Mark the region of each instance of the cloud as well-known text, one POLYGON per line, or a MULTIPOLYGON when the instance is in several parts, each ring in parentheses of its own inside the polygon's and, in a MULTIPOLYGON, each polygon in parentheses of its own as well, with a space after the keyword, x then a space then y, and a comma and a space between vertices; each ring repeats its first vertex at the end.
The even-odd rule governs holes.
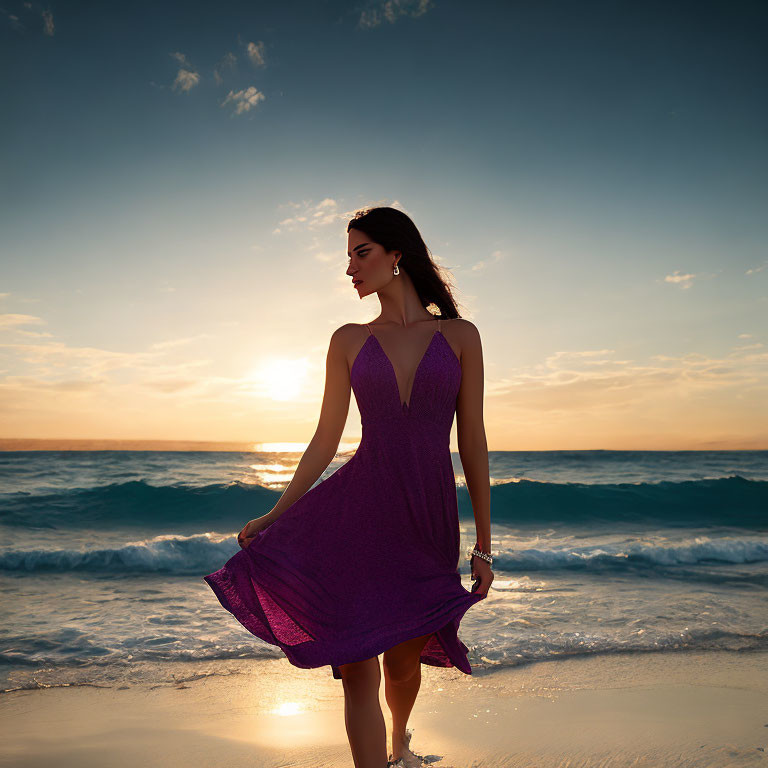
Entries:
POLYGON ((190 344, 191 343, 200 339, 213 338, 215 337, 211 334, 207 333, 203 333, 192 336, 152 343, 149 348, 159 350, 171 348, 190 344))
POLYGON ((214 78, 217 85, 221 85, 223 81, 222 72, 225 70, 234 70, 236 65, 236 57, 232 52, 227 52, 220 61, 214 68, 214 78))
POLYGON ((54 334, 46 331, 34 331, 18 329, 16 332, 20 335, 30 338, 37 339, 49 338, 53 338, 54 334))
MULTIPOLYGON (((55 31, 53 17, 51 11, 46 9, 39 11, 35 10, 32 3, 24 1, 23 6, 24 11, 32 14, 36 17, 39 15, 42 19, 42 30, 44 35, 53 36, 55 31)), ((11 13, 4 8, 0 7, 0 13, 4 14, 8 19, 12 28, 16 31, 21 31, 27 28, 18 14, 11 13)), ((37 18, 33 27, 37 28, 37 18)))
MULTIPOLYGON (((169 54, 180 66, 172 88, 184 92, 188 92, 200 83, 201 77, 197 67, 193 66, 186 55, 178 50, 169 54)), ((219 104, 223 107, 232 102, 235 106, 232 115, 238 115, 248 112, 266 98, 265 94, 253 86, 238 90, 230 90, 225 100, 219 104)), ((224 72, 236 70, 237 58, 233 52, 227 51, 213 68, 213 77, 216 85, 222 85, 224 81, 224 72)), ((250 42, 246 44, 246 51, 249 59, 255 66, 265 67, 265 45, 260 40, 258 43, 250 42)), ((151 80, 150 84, 161 89, 164 87, 151 80)), ((238 43, 242 42, 238 35, 238 43)))
POLYGON ((174 394, 186 390, 193 389, 199 382, 194 379, 187 379, 176 377, 169 377, 161 379, 148 379, 143 382, 143 386, 163 394, 174 394))
POLYGON ((757 267, 748 269, 745 274, 749 275, 750 274, 755 274, 759 272, 768 267, 768 260, 767 260, 757 267))
POLYGON ((54 35, 54 25, 52 13, 47 10, 42 11, 43 25, 43 31, 45 35, 52 36, 54 35))
POLYGON ((88 347, 73 347, 61 342, 54 342, 47 344, 0 344, 0 350, 5 354, 15 355, 18 362, 37 367, 37 374, 42 378, 59 374, 64 369, 78 369, 78 374, 93 378, 99 378, 107 372, 122 369, 127 369, 147 363, 158 353, 130 353, 116 352, 88 347))
POLYGON ((265 65, 265 45, 261 40, 258 43, 248 42, 246 46, 246 52, 250 60, 255 66, 264 67, 265 65))
POLYGON ((22 31, 25 27, 18 16, 7 11, 4 8, 0 8, 0 13, 5 14, 9 21, 12 28, 16 31, 22 31))
POLYGON ((682 289, 687 289, 691 286, 694 279, 698 276, 694 274, 681 274, 679 270, 675 270, 674 274, 665 276, 664 282, 680 285, 682 289))
POLYGON ((751 391, 768 390, 768 352, 758 352, 751 346, 735 348, 725 357, 711 357, 696 352, 678 356, 654 355, 645 362, 613 359, 614 349, 560 351, 546 357, 543 363, 513 370, 511 375, 487 382, 487 394, 509 408, 536 411, 577 412, 587 410, 609 412, 634 403, 648 403, 655 404, 675 398, 681 401, 692 400, 700 394, 729 392, 729 398, 751 391))
POLYGON ((32 377, 10 376, 0 381, 0 391, 7 393, 16 390, 22 390, 27 394, 52 392, 57 393, 94 393, 107 382, 103 381, 71 379, 65 379, 57 381, 45 381, 32 377))
POLYGON ((16 329, 17 326, 34 324, 37 325, 45 324, 45 321, 41 318, 36 316, 30 315, 11 313, 0 314, 0 329, 16 329))
POLYGON ((230 90, 227 96, 221 104, 222 108, 232 101, 236 106, 233 115, 238 115, 249 111, 253 108, 257 106, 259 102, 265 99, 265 95, 252 85, 246 89, 235 92, 230 90))
POLYGON ((185 54, 178 52, 173 52, 168 54, 177 61, 180 65, 184 66, 191 67, 191 65, 188 60, 185 54))
POLYGON ((229 408, 237 399, 252 407, 254 396, 259 396, 252 373, 245 372, 239 376, 223 376, 208 372, 214 364, 214 360, 191 356, 189 349, 180 354, 181 348, 202 339, 213 338, 212 334, 204 333, 194 336, 155 342, 148 350, 123 352, 100 348, 71 346, 60 342, 32 344, 0 344, 0 355, 14 367, 14 374, 0 376, 0 414, 13 414, 21 424, 27 423, 30 414, 38 415, 47 410, 56 415, 71 414, 84 404, 83 396, 87 396, 87 412, 83 412, 86 421, 101 410, 107 415, 114 412, 114 404, 122 403, 124 407, 136 407, 144 418, 151 412, 152 400, 145 399, 147 395, 160 399, 158 407, 167 409, 167 398, 172 398, 176 408, 194 407, 197 413, 201 405, 221 403, 229 408), (51 401, 48 395, 52 392, 60 393, 62 398, 51 401))
POLYGON ((315 229, 336 223, 346 218, 351 218, 352 214, 339 211, 337 202, 330 198, 325 198, 316 204, 300 203, 288 203, 287 206, 298 210, 296 215, 283 219, 273 231, 273 234, 281 234, 284 230, 315 229))
POLYGON ((200 75, 192 65, 184 53, 176 51, 169 54, 181 67, 178 72, 172 87, 175 90, 180 90, 185 93, 190 90, 200 82, 200 75))
POLYGON ((482 260, 475 263, 471 268, 472 271, 480 271, 485 269, 492 264, 496 263, 503 260, 504 256, 502 252, 497 250, 492 253, 490 259, 486 260, 482 260))
POLYGON ((0 354, 10 359, 16 368, 26 367, 30 369, 30 374, 0 377, 0 395, 11 393, 33 395, 35 391, 57 390, 75 393, 96 390, 109 395, 120 389, 139 385, 162 391, 176 391, 181 388, 180 381, 185 378, 189 385, 205 386, 205 377, 199 378, 194 370, 211 365, 209 360, 187 357, 180 361, 162 360, 165 356, 176 348, 202 338, 211 338, 211 334, 204 333, 196 336, 163 341, 151 345, 149 351, 119 352, 100 348, 71 346, 61 342, 33 344, 0 343, 0 354), (173 380, 174 386, 169 388, 164 383, 173 380))
POLYGON ((386 0, 382 2, 378 2, 376 6, 362 11, 358 23, 359 28, 371 28, 376 27, 386 21, 391 24, 401 17, 406 16, 414 18, 421 16, 434 6, 431 0, 386 0))
POLYGON ((179 89, 183 92, 189 91, 199 83, 200 79, 199 73, 183 69, 181 69, 179 71, 173 84, 173 89, 179 89))

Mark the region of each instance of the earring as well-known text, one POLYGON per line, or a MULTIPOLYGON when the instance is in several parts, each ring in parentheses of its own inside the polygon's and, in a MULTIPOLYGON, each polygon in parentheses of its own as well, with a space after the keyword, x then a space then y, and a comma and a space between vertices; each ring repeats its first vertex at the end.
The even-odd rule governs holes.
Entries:
POLYGON ((393 274, 395 275, 399 275, 400 271, 399 272, 399 267, 396 263, 394 269, 393 274))

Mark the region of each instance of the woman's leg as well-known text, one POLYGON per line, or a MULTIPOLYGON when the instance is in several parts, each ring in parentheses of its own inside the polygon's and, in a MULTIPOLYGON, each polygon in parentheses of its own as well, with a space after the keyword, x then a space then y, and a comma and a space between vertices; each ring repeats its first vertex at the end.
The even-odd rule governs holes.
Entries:
POLYGON ((386 726, 379 702, 379 693, 381 674, 378 656, 363 661, 346 664, 339 666, 345 697, 345 723, 355 768, 385 768, 387 763, 386 740, 386 726))
POLYGON ((392 715, 393 724, 392 741, 392 755, 395 760, 403 755, 407 722, 415 702, 421 684, 421 668, 420 657, 422 650, 434 632, 402 642, 384 652, 383 660, 385 683, 385 696, 392 715))

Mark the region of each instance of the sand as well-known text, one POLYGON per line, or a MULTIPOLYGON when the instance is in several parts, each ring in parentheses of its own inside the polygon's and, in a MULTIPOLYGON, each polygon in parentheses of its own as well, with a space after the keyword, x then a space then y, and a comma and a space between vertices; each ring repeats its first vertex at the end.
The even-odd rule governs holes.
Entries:
MULTIPOLYGON (((434 768, 529 768, 723 766, 768 766, 768 652, 674 652, 576 657, 466 675, 454 669, 422 668, 422 688, 410 721, 413 751, 434 757, 434 768)), ((354 768, 345 733, 343 688, 327 669, 297 670, 284 659, 270 661, 185 664, 174 667, 175 683, 108 687, 70 687, 8 692, 0 696, 0 766, 77 768, 215 766, 261 768, 354 768), (212 674, 227 668, 235 674, 212 674)), ((391 725, 382 683, 380 696, 388 731, 391 725)))

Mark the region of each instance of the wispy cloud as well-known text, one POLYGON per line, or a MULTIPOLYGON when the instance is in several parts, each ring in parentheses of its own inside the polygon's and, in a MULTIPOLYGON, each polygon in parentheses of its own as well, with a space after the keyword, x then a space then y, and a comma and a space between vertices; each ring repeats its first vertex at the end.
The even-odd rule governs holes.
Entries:
POLYGON ((209 372, 215 361, 186 353, 186 357, 171 357, 176 348, 189 345, 197 340, 212 338, 212 334, 204 333, 195 336, 156 342, 147 351, 121 352, 95 347, 69 345, 59 342, 40 344, 0 344, 0 356, 9 360, 16 371, 26 370, 22 373, 0 376, 0 413, 15 415, 52 408, 55 413, 69 413, 82 405, 84 394, 89 396, 88 407, 109 412, 112 402, 142 403, 142 409, 150 403, 145 398, 148 393, 163 398, 158 407, 167 408, 167 397, 183 393, 185 399, 176 401, 179 406, 221 403, 230 406, 238 399, 252 408, 254 398, 269 397, 254 379, 252 372, 243 371, 242 375, 224 376, 209 372), (61 393, 64 398, 52 404, 47 395, 51 392, 61 393))
POLYGON ((430 0, 384 0, 362 11, 359 18, 358 27, 363 28, 374 28, 385 22, 392 24, 400 18, 404 16, 415 18, 423 15, 435 5, 430 0))
POLYGON ((682 274, 679 270, 675 270, 674 274, 665 276, 664 282, 671 283, 679 286, 683 289, 688 289, 693 284, 693 280, 698 277, 696 274, 690 273, 682 274))
POLYGON ((178 70, 179 71, 173 84, 173 88, 185 92, 189 91, 199 83, 200 79, 199 73, 183 69, 178 70))
POLYGON ((178 72, 172 87, 175 90, 180 90, 186 92, 190 90, 198 84, 200 80, 200 75, 190 63, 185 54, 178 52, 173 52, 169 55, 176 60, 181 66, 178 72))
POLYGON ((236 66, 236 56, 231 52, 227 52, 215 67, 214 70, 214 78, 217 85, 221 85, 223 81, 223 77, 222 73, 226 70, 234 70, 236 66))
POLYGON ((481 271, 493 264, 501 261, 505 258, 502 252, 497 250, 492 253, 489 259, 481 260, 472 265, 471 270, 474 271, 481 271))
POLYGON ((697 391, 757 390, 768 391, 768 352, 758 352, 751 345, 743 348, 736 347, 725 357, 711 357, 697 352, 678 356, 654 355, 644 362, 611 358, 615 351, 608 349, 576 351, 561 351, 546 357, 543 363, 515 370, 510 375, 488 382, 487 395, 516 409, 546 411, 576 411, 587 409, 606 411, 633 403, 651 400, 666 401, 673 397, 691 398, 697 391))
POLYGON ((8 12, 5 8, 0 8, 0 13, 4 14, 8 20, 12 29, 16 31, 20 31, 25 28, 18 15, 8 12))
POLYGON ((249 59, 255 66, 262 67, 266 66, 265 59, 265 45, 261 40, 258 43, 248 42, 246 46, 246 52, 249 59))
POLYGON ((41 318, 36 316, 23 314, 11 313, 0 314, 0 329, 5 330, 12 329, 16 329, 20 326, 31 325, 42 325, 46 322, 41 318))
POLYGON ((43 26, 43 31, 45 35, 52 36, 54 35, 54 23, 52 13, 48 10, 42 10, 43 26))
POLYGON ((767 260, 757 267, 749 269, 744 273, 748 275, 751 274, 755 274, 765 269, 768 265, 768 260, 767 260))
POLYGON ((22 14, 25 18, 27 23, 25 24, 20 15, 11 12, 0 6, 0 13, 5 15, 14 31, 20 32, 26 29, 28 24, 35 29, 40 29, 40 20, 42 20, 42 31, 45 36, 54 36, 55 29, 52 12, 48 9, 42 9, 36 8, 34 3, 28 2, 24 2, 22 5, 23 10, 22 14))
POLYGON ((158 342, 156 342, 150 345, 150 349, 159 350, 173 348, 186 345, 201 339, 214 338, 214 334, 203 333, 192 336, 158 342))
MULTIPOLYGON (((242 115, 249 112, 266 99, 266 95, 255 86, 250 86, 240 89, 230 90, 224 100, 220 102, 220 107, 234 106, 230 116, 242 115)), ((176 51, 169 54, 180 66, 173 84, 172 89, 184 92, 188 92, 202 82, 198 68, 194 66, 183 52, 176 51)), ((213 78, 217 86, 224 83, 224 73, 236 70, 237 58, 233 52, 227 51, 213 68, 213 78)), ((247 58, 256 66, 265 68, 265 45, 263 41, 245 43, 247 58)), ((151 80, 151 85, 160 89, 165 88, 151 80)), ((243 45, 242 41, 238 35, 238 44, 243 45)))
POLYGON ((339 221, 351 215, 346 212, 340 212, 337 201, 330 198, 326 198, 316 204, 303 203, 288 203, 284 205, 293 208, 298 212, 296 214, 280 221, 277 227, 273 230, 273 234, 280 234, 287 230, 308 229, 317 229, 339 221))
MULTIPOLYGON (((23 387, 44 388, 63 382, 75 381, 101 385, 123 386, 128 381, 140 382, 148 377, 154 380, 167 377, 179 377, 186 370, 209 365, 211 361, 190 359, 174 362, 161 360, 168 350, 188 342, 192 339, 181 339, 160 342, 152 346, 149 351, 121 352, 94 347, 70 345, 62 342, 51 342, 43 344, 29 344, 7 343, 0 344, 0 353, 11 358, 17 369, 24 365, 32 370, 27 376, 7 376, 0 379, 0 388, 4 389, 21 385, 23 377, 23 387)), ((196 338, 207 338, 210 334, 202 334, 196 338)))
POLYGON ((171 52, 169 55, 177 61, 181 66, 191 67, 191 65, 185 54, 177 51, 178 52, 171 52))
POLYGON ((256 107, 260 102, 266 99, 265 95, 254 86, 237 91, 230 90, 227 96, 221 104, 222 108, 230 103, 236 104, 232 115, 237 115, 245 113, 256 107))

